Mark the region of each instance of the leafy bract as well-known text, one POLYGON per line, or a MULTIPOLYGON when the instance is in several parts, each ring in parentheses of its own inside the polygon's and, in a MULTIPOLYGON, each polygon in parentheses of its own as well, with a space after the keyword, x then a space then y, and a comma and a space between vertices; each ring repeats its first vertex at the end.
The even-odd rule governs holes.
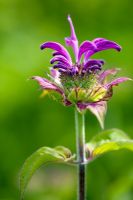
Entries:
POLYGON ((70 150, 62 146, 58 146, 54 148, 44 147, 42 147, 40 148, 29 157, 27 159, 24 163, 20 174, 20 183, 21 199, 23 199, 24 193, 27 185, 31 178, 34 173, 41 165, 50 163, 54 162, 54 163, 58 162, 63 163, 71 163, 75 156, 73 155, 72 154, 70 150))
POLYGON ((132 140, 122 131, 118 129, 109 129, 111 130, 106 130, 102 132, 93 138, 90 142, 86 144, 87 152, 89 152, 90 156, 90 159, 92 159, 103 154, 107 152, 123 149, 127 149, 133 151, 133 140, 132 140))

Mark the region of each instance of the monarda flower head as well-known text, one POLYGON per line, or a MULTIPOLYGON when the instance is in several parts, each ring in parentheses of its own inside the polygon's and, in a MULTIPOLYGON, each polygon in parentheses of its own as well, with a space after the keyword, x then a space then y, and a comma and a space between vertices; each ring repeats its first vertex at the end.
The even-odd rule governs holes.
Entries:
POLYGON ((84 112, 85 110, 89 110, 96 116, 100 123, 102 128, 104 124, 104 117, 106 113, 107 107, 107 102, 112 96, 113 92, 112 87, 130 79, 126 77, 121 77, 114 80, 108 80, 110 75, 114 75, 119 71, 116 69, 111 69, 103 70, 102 67, 104 65, 104 61, 99 59, 92 59, 91 56, 96 53, 105 50, 111 49, 115 49, 116 51, 120 51, 121 47, 116 43, 112 41, 108 40, 104 38, 97 38, 91 41, 87 40, 83 42, 79 45, 71 18, 68 15, 68 20, 70 25, 71 33, 70 37, 65 38, 66 45, 71 46, 74 52, 75 58, 75 62, 73 62, 71 57, 66 48, 59 43, 51 41, 43 43, 40 47, 42 51, 43 49, 49 48, 53 50, 53 58, 49 61, 53 65, 50 71, 49 78, 50 80, 37 76, 32 77, 39 83, 40 87, 41 85, 42 90, 46 91, 52 95, 57 95, 54 93, 58 93, 60 95, 62 103, 66 106, 70 106, 72 105, 76 106, 79 112, 84 112))

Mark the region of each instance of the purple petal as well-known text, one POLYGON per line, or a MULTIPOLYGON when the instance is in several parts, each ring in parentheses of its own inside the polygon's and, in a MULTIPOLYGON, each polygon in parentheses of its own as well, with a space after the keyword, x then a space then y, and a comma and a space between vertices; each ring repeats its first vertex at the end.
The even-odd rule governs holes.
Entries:
POLYGON ((92 41, 97 47, 97 51, 100 51, 110 49, 117 49, 115 50, 120 51, 121 50, 121 46, 116 43, 113 41, 108 40, 103 38, 97 38, 92 41))
POLYGON ((48 48, 52 49, 56 51, 62 55, 69 61, 70 65, 72 64, 71 58, 68 52, 60 43, 54 42, 45 42, 47 43, 43 43, 40 47, 42 50, 46 48, 48 48))
POLYGON ((75 75, 78 71, 78 69, 75 65, 73 68, 72 66, 71 73, 73 75, 75 75))
POLYGON ((67 66, 62 63, 58 63, 52 67, 55 69, 62 69, 67 70, 69 68, 67 66))
POLYGON ((80 45, 79 49, 78 58, 78 63, 80 60, 82 55, 89 51, 95 51, 96 48, 94 44, 90 41, 85 41, 80 45))
POLYGON ((102 102, 90 103, 87 104, 79 103, 77 105, 80 111, 81 110, 88 109, 95 115, 99 122, 102 128, 104 128, 104 120, 106 113, 107 109, 107 105, 106 101, 100 101, 102 102))
POLYGON ((64 94, 63 90, 48 80, 38 76, 35 76, 31 78, 35 80, 38 82, 42 89, 51 90, 53 90, 61 94, 61 95, 65 95, 64 94))
POLYGON ((133 80, 127 77, 121 77, 119 78, 118 78, 109 83, 108 83, 104 86, 108 89, 111 87, 115 86, 119 84, 128 80, 133 80))
POLYGON ((90 50, 86 52, 85 51, 84 59, 84 63, 86 63, 91 56, 92 55, 97 51, 95 50, 90 50))
POLYGON ((50 63, 53 64, 53 63, 58 61, 59 62, 66 64, 68 66, 70 66, 70 64, 66 58, 60 55, 56 56, 50 60, 50 63))
POLYGON ((68 71, 64 69, 60 69, 60 67, 58 71, 61 73, 64 73, 68 71))
POLYGON ((56 70, 52 68, 51 67, 50 73, 51 77, 55 78, 53 79, 58 79, 60 74, 58 71, 59 70, 56 70))
POLYGON ((75 31, 72 20, 69 14, 68 16, 68 20, 70 25, 71 33, 71 39, 73 40, 77 40, 76 34, 75 31))
POLYGON ((97 60, 95 59, 91 60, 91 59, 87 61, 84 65, 84 69, 87 69, 93 66, 94 65, 96 65, 100 67, 104 64, 104 61, 102 60, 97 60))
POLYGON ((61 84, 60 79, 60 75, 59 71, 52 68, 50 70, 50 78, 52 78, 57 85, 60 85, 61 84))
POLYGON ((76 63, 78 60, 78 42, 74 28, 72 21, 70 16, 68 16, 68 20, 70 25, 71 32, 71 36, 66 38, 65 39, 66 44, 67 46, 71 46, 73 48, 76 59, 76 63))
POLYGON ((56 51, 51 54, 54 56, 59 55, 64 56, 61 52, 56 51))
POLYGON ((112 75, 118 74, 116 73, 120 70, 118 69, 109 69, 104 71, 100 74, 99 79, 99 80, 102 84, 103 83, 107 76, 112 75))
POLYGON ((85 55, 85 61, 84 59, 85 63, 90 57, 91 56, 95 53, 101 51, 110 49, 114 49, 118 51, 122 50, 121 49, 121 46, 116 43, 113 41, 108 40, 103 38, 97 38, 92 41, 92 42, 95 47, 95 49, 93 50, 89 50, 85 55))
POLYGON ((94 66, 90 66, 88 69, 89 72, 89 70, 94 71, 101 70, 101 66, 95 65, 94 66))

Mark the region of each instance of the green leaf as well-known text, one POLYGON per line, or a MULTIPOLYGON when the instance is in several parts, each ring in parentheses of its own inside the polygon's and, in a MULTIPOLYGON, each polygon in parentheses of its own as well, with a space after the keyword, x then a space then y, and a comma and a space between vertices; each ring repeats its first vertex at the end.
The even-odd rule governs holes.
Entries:
POLYGON ((54 148, 44 147, 39 148, 36 152, 35 152, 28 158, 27 159, 24 164, 21 171, 20 176, 20 183, 21 199, 23 199, 24 193, 27 185, 31 178, 34 173, 41 165, 46 164, 53 162, 67 163, 71 163, 75 157, 75 155, 72 155, 71 151, 68 149, 62 146, 58 146, 54 148))
POLYGON ((90 155, 90 160, 92 157, 92 159, 103 154, 107 152, 114 151, 122 149, 127 149, 133 151, 133 140, 130 139, 123 131, 116 129, 112 129, 110 130, 106 130, 102 132, 96 136, 87 144, 86 145, 87 151, 88 151, 90 155))

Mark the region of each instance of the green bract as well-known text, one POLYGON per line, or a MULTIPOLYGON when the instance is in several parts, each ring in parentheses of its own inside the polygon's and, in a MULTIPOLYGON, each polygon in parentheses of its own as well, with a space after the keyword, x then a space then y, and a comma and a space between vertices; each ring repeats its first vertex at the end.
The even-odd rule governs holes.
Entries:
POLYGON ((60 77, 61 82, 64 88, 65 94, 67 98, 70 102, 75 103, 75 104, 79 102, 89 103, 96 102, 102 99, 106 96, 108 90, 103 86, 99 83, 98 82, 96 78, 96 74, 88 74, 71 76, 67 74, 63 74, 63 72, 60 77))

